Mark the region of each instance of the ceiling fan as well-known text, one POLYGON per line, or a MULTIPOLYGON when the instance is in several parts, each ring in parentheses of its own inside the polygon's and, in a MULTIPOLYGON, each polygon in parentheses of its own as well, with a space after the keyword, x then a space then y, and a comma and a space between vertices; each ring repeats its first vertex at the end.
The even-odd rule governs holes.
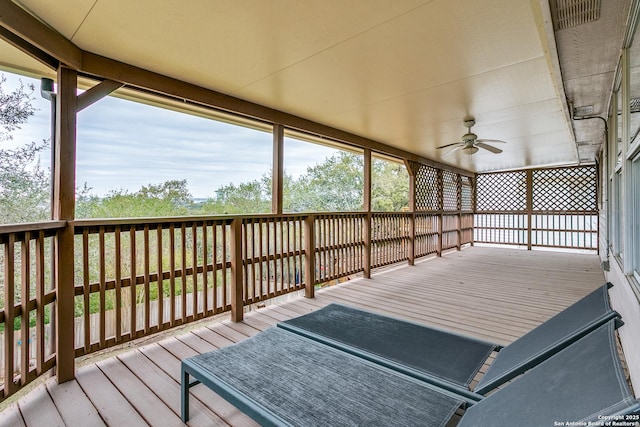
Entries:
POLYGON ((502 153, 502 150, 487 144, 487 142, 494 143, 506 143, 505 141, 489 139, 478 139, 477 135, 471 132, 471 128, 475 123, 475 118, 467 118, 463 122, 468 131, 465 135, 462 136, 462 141, 444 145, 436 148, 439 149, 450 147, 455 147, 443 155, 449 154, 454 151, 461 149, 463 153, 471 155, 479 151, 479 147, 496 154, 502 153))

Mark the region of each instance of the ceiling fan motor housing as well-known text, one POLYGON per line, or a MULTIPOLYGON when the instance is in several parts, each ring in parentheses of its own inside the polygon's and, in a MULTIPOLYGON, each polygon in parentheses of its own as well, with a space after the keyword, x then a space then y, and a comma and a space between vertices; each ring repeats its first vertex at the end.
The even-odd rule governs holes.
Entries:
POLYGON ((475 125, 475 119, 473 118, 468 118, 463 121, 465 127, 470 128, 475 125))
POLYGON ((464 143, 468 143, 470 142, 472 143, 476 141, 477 139, 477 135, 473 133, 469 132, 464 135, 463 134, 462 140, 464 143))

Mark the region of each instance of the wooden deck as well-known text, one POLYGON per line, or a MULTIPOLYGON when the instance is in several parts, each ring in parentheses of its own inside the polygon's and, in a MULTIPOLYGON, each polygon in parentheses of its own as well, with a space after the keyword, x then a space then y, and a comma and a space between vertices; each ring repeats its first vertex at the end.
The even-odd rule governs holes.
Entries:
MULTIPOLYGON (((480 247, 476 246, 417 263, 384 271, 369 280, 359 279, 318 291, 314 299, 296 298, 289 302, 247 313, 242 323, 209 323, 178 336, 171 337, 101 360, 78 369, 76 380, 59 385, 52 378, 7 407, 0 415, 0 425, 14 426, 95 425, 131 426, 144 425, 163 426, 180 425, 180 359, 238 342, 282 321, 317 309, 333 301, 360 307, 381 313, 443 328, 503 344, 507 344, 602 284, 604 279, 597 255, 575 254, 480 247)), ((192 388, 190 426, 230 425, 235 426, 257 425, 250 418, 203 386, 192 388)))

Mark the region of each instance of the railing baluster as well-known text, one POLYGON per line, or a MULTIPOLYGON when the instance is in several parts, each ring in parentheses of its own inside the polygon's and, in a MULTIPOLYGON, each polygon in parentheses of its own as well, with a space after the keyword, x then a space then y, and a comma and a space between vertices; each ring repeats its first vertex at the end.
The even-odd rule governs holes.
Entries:
MULTIPOLYGON (((218 312, 218 279, 217 281, 218 274, 217 263, 218 265, 217 250, 217 239, 218 235, 217 230, 218 225, 214 222, 212 226, 212 262, 213 268, 212 279, 212 287, 213 291, 212 296, 212 305, 214 314, 218 312)), ((224 224, 221 226, 224 227, 224 224)))
POLYGON ((135 226, 131 226, 129 231, 130 239, 130 338, 133 339, 137 337, 137 312, 136 308, 137 302, 137 272, 136 265, 137 261, 136 250, 136 230, 135 226))
POLYGON ((227 272, 228 274, 227 265, 227 246, 228 242, 227 235, 227 226, 224 222, 221 227, 222 233, 222 264, 223 268, 222 273, 222 309, 224 310, 230 303, 227 297, 227 272))
POLYGON ((144 259, 144 279, 143 283, 144 299, 144 334, 146 335, 150 333, 150 303, 149 299, 150 285, 150 253, 149 230, 149 225, 146 223, 143 229, 144 259))
POLYGON ((180 235, 181 241, 181 315, 182 323, 186 323, 187 319, 187 280, 186 269, 187 271, 186 262, 186 224, 182 222, 180 235))
POLYGON ((199 318, 198 311, 198 276, 197 272, 198 268, 197 249, 197 223, 193 222, 191 227, 192 241, 192 307, 192 319, 195 320, 199 318))
POLYGON ((21 245, 21 335, 21 350, 20 382, 23 387, 26 384, 29 376, 30 345, 30 331, 29 326, 30 314, 29 307, 31 278, 30 271, 31 261, 30 248, 31 234, 27 231, 24 235, 21 245))
POLYGON ((82 236, 83 268, 83 303, 84 311, 83 309, 84 327, 83 331, 84 333, 84 350, 88 353, 91 347, 91 337, 90 335, 91 331, 90 312, 90 299, 89 260, 89 251, 90 249, 89 244, 88 229, 84 227, 82 236))
POLYGON ((37 343, 36 362, 36 371, 38 375, 43 373, 43 367, 45 356, 45 313, 44 309, 45 281, 45 253, 44 249, 45 243, 44 231, 40 230, 35 242, 36 262, 36 339, 37 343))
POLYGON ((264 271, 265 263, 264 259, 268 260, 269 254, 268 247, 266 251, 264 247, 263 236, 265 231, 269 226, 265 227, 265 222, 261 218, 258 223, 259 229, 259 243, 258 241, 260 259, 259 266, 259 280, 258 282, 259 286, 258 290, 259 296, 262 300, 265 296, 264 289, 264 271))
POLYGON ((211 312, 209 308, 208 289, 208 225, 207 221, 203 221, 202 228, 202 261, 203 265, 202 282, 202 294, 203 308, 203 317, 209 316, 211 312))
POLYGON ((14 296, 15 264, 15 233, 10 233, 7 237, 4 246, 4 281, 4 292, 5 304, 4 308, 5 322, 4 347, 4 396, 7 397, 13 393, 15 387, 13 382, 14 376, 14 306, 15 300, 14 296))
POLYGON ((175 251, 176 253, 175 242, 175 227, 173 223, 169 227, 169 262, 170 266, 169 273, 169 280, 170 308, 170 316, 169 321, 171 327, 175 326, 176 320, 176 283, 175 279, 176 263, 175 251))
POLYGON ((162 237, 163 231, 162 225, 159 223, 156 229, 157 265, 157 325, 159 331, 163 329, 164 319, 164 290, 163 281, 164 283, 163 274, 163 241, 162 237))
POLYGON ((115 273, 114 271, 115 283, 115 332, 116 342, 121 342, 122 338, 122 270, 121 247, 121 228, 119 225, 115 227, 114 235, 115 251, 115 273))
POLYGON ((106 342, 106 319, 105 315, 106 311, 106 291, 105 274, 106 276, 105 267, 105 243, 104 228, 102 225, 99 229, 99 240, 98 244, 99 254, 99 322, 99 331, 100 347, 104 347, 106 342))

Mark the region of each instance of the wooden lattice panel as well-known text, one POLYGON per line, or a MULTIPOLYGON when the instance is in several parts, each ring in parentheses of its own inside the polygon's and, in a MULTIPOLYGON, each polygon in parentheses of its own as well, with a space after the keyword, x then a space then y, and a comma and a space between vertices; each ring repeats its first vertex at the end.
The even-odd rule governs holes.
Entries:
POLYGON ((595 166, 571 168, 533 170, 533 180, 532 207, 534 211, 591 211, 596 210, 597 175, 595 166))
POLYGON ((476 197, 477 211, 505 211, 526 210, 526 171, 513 172, 478 174, 476 182, 476 197))
POLYGON ((454 211, 458 210, 458 175, 452 172, 443 169, 443 189, 442 187, 443 195, 443 210, 448 211, 454 211))
POLYGON ((416 211, 431 211, 440 209, 438 201, 439 197, 438 188, 438 169, 424 165, 420 165, 417 169, 415 182, 416 211))
POLYGON ((461 176, 461 190, 460 194, 461 198, 460 203, 460 210, 467 211, 471 211, 473 208, 473 180, 471 177, 461 176))

